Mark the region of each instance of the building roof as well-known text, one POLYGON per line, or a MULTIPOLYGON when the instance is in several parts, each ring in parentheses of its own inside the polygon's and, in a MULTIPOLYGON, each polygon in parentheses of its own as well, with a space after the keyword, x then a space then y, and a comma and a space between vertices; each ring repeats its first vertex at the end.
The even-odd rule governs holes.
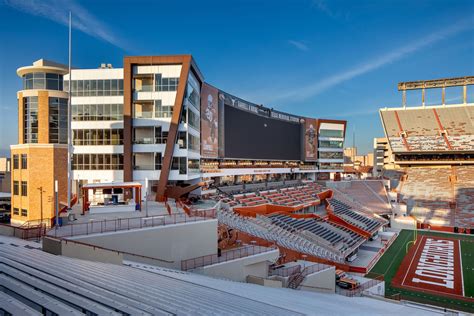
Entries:
MULTIPOLYGON (((269 288, 257 285, 228 281, 195 274, 129 262, 133 267, 94 262, 53 255, 41 251, 39 244, 24 241, 7 237, 0 237, 0 281, 3 286, 59 314, 79 314, 78 306, 97 314, 109 314, 126 313, 135 315, 210 314, 289 315, 320 314, 352 314, 377 315, 390 313, 394 314, 431 315, 430 311, 412 308, 404 305, 366 298, 350 298, 338 295, 269 288)), ((16 296, 7 295, 9 303, 19 307, 26 304, 16 296)))
POLYGON ((40 60, 35 61, 32 66, 27 66, 21 67, 17 69, 17 75, 20 77, 28 73, 39 72, 47 72, 51 73, 64 74, 68 73, 68 66, 66 65, 43 59, 38 59, 40 60))

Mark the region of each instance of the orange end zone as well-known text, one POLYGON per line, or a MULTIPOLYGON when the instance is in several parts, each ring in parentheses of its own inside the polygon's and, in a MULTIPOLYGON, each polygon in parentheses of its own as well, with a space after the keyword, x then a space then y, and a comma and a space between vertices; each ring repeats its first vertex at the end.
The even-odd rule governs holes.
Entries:
POLYGON ((395 276, 392 281, 392 286, 410 290, 423 292, 452 297, 458 299, 464 299, 462 268, 460 248, 460 240, 443 237, 425 236, 421 236, 416 244, 412 247, 404 258, 395 276))

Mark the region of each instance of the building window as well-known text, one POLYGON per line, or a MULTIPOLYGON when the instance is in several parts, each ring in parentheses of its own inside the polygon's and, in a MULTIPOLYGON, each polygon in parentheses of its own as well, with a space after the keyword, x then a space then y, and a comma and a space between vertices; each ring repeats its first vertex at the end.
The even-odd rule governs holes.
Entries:
POLYGON ((190 173, 200 173, 200 160, 198 159, 189 159, 188 162, 188 168, 190 173))
POLYGON ((67 110, 68 100, 64 98, 49 97, 49 142, 55 144, 67 144, 67 128, 68 116, 67 110))
POLYGON ((195 136, 191 134, 190 133, 188 137, 188 141, 189 145, 188 146, 189 150, 191 150, 196 152, 200 152, 200 138, 195 136))
POLYGON ((14 171, 15 169, 19 169, 19 156, 17 155, 13 155, 13 167, 14 171))
POLYGON ((73 156, 72 169, 75 170, 123 170, 123 154, 74 154, 73 156))
POLYGON ((123 120, 123 104, 78 104, 76 105, 72 105, 72 121, 104 121, 123 120))
MULTIPOLYGON (((123 96, 123 79, 116 79, 102 80, 90 79, 88 80, 73 80, 71 87, 71 95, 74 96, 123 96)), ((64 87, 64 91, 68 91, 69 87, 69 81, 65 81, 64 87)))
POLYGON ((155 114, 154 118, 168 118, 172 117, 173 111, 173 106, 167 105, 162 105, 162 101, 160 100, 156 100, 155 103, 155 111, 154 109, 155 114))
POLYGON ((187 133, 184 131, 179 131, 178 137, 177 140, 177 144, 178 144, 180 149, 186 149, 187 147, 187 133))
POLYGON ((161 74, 156 74, 155 77, 155 91, 177 91, 177 89, 179 82, 179 78, 163 78, 161 74))
POLYGON ((24 143, 38 143, 38 97, 23 97, 23 105, 24 129, 23 133, 24 139, 24 143))
POLYGON ((188 121, 189 125, 196 129, 198 132, 200 129, 200 116, 193 111, 192 110, 188 110, 188 121))
POLYGON ((344 136, 344 131, 342 130, 333 130, 321 129, 319 132, 319 136, 322 137, 332 137, 343 138, 344 136))
POLYGON ((76 145, 112 145, 123 145, 123 129, 79 129, 77 130, 73 130, 73 144, 76 145))
POLYGON ((23 75, 23 90, 35 89, 39 89, 56 90, 63 91, 63 75, 50 73, 42 73, 36 72, 38 73, 31 73, 23 75))
POLYGON ((179 170, 179 174, 186 174, 187 172, 187 158, 185 157, 173 157, 172 162, 171 170, 179 170))
POLYGON ((155 170, 161 170, 162 164, 162 154, 160 153, 155 153, 155 170))
POLYGON ((27 181, 21 181, 21 195, 23 196, 27 196, 28 191, 27 190, 27 181))
POLYGON ((19 208, 13 208, 13 215, 19 215, 19 208))
POLYGON ((13 194, 15 195, 19 195, 19 181, 13 181, 13 194))
POLYGON ((21 154, 21 169, 27 169, 27 155, 25 154, 21 154))
POLYGON ((27 217, 28 213, 26 209, 21 209, 21 216, 27 217))

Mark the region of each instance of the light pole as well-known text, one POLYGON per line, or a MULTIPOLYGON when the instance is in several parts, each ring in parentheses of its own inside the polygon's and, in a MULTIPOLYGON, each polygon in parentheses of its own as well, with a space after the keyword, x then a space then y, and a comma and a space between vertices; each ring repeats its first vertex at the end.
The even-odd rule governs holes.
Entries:
POLYGON ((55 180, 55 212, 56 224, 55 223, 56 230, 59 225, 59 208, 58 191, 58 180, 55 180))
POLYGON ((42 227, 43 223, 43 193, 46 191, 43 191, 43 187, 41 186, 37 188, 40 192, 40 224, 42 227))
POLYGON ((148 217, 148 207, 147 203, 148 199, 148 178, 145 178, 145 205, 146 217, 148 217))

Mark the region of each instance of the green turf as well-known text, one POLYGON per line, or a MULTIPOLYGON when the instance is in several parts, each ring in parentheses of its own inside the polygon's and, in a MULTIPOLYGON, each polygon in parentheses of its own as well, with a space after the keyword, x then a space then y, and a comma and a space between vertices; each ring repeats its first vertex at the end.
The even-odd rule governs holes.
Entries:
POLYGON ((465 297, 474 297, 474 242, 470 241, 461 241, 461 253, 463 270, 464 286, 465 297))
MULTIPOLYGON (((398 294, 403 299, 410 300, 422 303, 440 306, 446 308, 460 310, 474 313, 474 303, 444 297, 441 295, 434 295, 421 292, 406 290, 392 287, 391 282, 406 254, 406 244, 414 239, 414 231, 410 230, 402 230, 396 240, 384 254, 370 272, 368 276, 375 276, 372 274, 383 274, 385 282, 385 297, 393 297, 398 294)), ((463 261, 463 271, 465 290, 465 296, 474 296, 474 261, 474 236, 451 234, 436 232, 430 232, 418 231, 418 235, 427 235, 443 237, 452 237, 461 240, 461 249, 463 261)))

